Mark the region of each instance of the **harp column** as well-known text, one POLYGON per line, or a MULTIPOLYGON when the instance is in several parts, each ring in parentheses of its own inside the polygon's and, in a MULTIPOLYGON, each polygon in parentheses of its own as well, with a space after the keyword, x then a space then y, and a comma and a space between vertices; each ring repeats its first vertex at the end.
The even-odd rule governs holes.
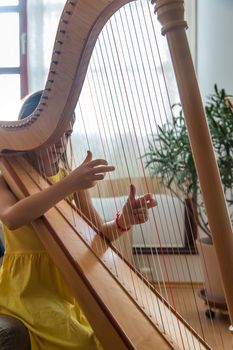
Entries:
POLYGON ((223 190, 209 130, 204 110, 195 72, 185 31, 187 24, 184 19, 184 0, 155 0, 155 11, 162 26, 162 34, 166 35, 176 77, 180 97, 188 130, 191 147, 199 179, 209 223, 222 277, 226 299, 231 320, 233 324, 233 240, 232 226, 223 190))

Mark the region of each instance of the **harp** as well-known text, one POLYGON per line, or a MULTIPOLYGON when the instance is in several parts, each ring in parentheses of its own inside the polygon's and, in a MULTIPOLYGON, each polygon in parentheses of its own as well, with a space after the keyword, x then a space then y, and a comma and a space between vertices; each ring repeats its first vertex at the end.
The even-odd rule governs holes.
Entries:
MULTIPOLYGON (((68 203, 64 200, 33 223, 49 253, 66 278, 84 312, 105 349, 138 349, 142 350, 157 349, 206 349, 210 348, 187 323, 182 319, 173 306, 168 303, 138 271, 127 262, 115 248, 96 233, 95 227, 89 223, 68 203)), ((38 181, 38 175, 20 154, 27 151, 49 146, 62 136, 68 125, 80 94, 94 46, 101 30, 110 17, 130 1, 126 0, 73 0, 66 3, 60 21, 54 46, 52 60, 45 89, 38 108, 25 120, 12 122, 0 122, 0 131, 1 170, 8 183, 19 199, 50 185, 42 178, 38 181)), ((231 322, 233 319, 232 276, 233 259, 232 252, 233 246, 232 229, 214 155, 185 33, 184 9, 182 0, 156 0, 155 5, 157 15, 162 24, 162 30, 167 39, 175 71, 177 83, 191 142, 194 157, 202 189, 209 221, 220 266, 231 322)))

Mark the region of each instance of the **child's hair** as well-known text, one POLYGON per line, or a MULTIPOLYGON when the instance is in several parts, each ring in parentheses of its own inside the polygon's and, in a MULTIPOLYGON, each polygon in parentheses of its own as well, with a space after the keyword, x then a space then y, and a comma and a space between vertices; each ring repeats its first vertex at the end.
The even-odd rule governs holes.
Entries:
POLYGON ((26 96, 23 100, 23 102, 21 108, 19 112, 18 119, 21 120, 29 116, 35 110, 39 103, 43 92, 43 90, 39 90, 41 91, 38 91, 26 96))
MULTIPOLYGON (((44 90, 40 90, 35 92, 28 95, 23 99, 21 108, 19 112, 18 119, 19 120, 21 120, 29 116, 35 110, 39 103, 44 90)), ((64 153, 61 158, 62 167, 65 172, 68 173, 70 172, 72 167, 68 159, 66 150, 65 149, 64 153)), ((75 113, 73 113, 72 118, 72 124, 74 123, 75 119, 75 113)), ((69 152, 72 153, 72 152, 73 151, 69 152)))

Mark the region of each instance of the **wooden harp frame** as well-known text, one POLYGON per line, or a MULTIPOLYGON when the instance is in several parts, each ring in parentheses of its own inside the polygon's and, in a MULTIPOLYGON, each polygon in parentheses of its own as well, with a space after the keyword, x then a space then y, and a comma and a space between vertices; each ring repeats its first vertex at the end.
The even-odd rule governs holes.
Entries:
MULTIPOLYGON (((36 110, 23 121, 9 122, 0 122, 0 134, 1 170, 6 180, 19 199, 41 189, 27 170, 33 171, 23 158, 12 156, 19 153, 46 147, 55 142, 64 132, 69 124, 75 107, 80 94, 90 58, 96 41, 101 30, 109 18, 121 7, 131 0, 73 0, 66 3, 61 18, 55 42, 49 74, 42 98, 36 110)), ((64 213, 69 215, 66 200, 58 205, 32 224, 39 233, 39 235, 55 262, 66 277, 94 330, 106 349, 118 350, 135 349, 175 349, 182 348, 182 344, 176 344, 161 330, 159 325, 154 325, 149 318, 143 318, 138 304, 134 299, 116 280, 113 274, 107 273, 95 250, 96 241, 101 239, 88 224, 80 218, 77 230, 65 219, 64 213), (123 305, 121 309, 111 306, 111 296, 114 292, 116 303, 123 305), (87 248, 85 235, 87 230, 91 236, 91 249, 87 248), (130 326, 124 308, 131 314, 134 321, 130 326), (98 278, 102 274, 105 284, 101 287, 98 278), (64 228, 67 233, 66 238, 60 228, 64 228), (83 232, 79 238, 76 231, 83 232), (112 288, 109 296, 108 285, 112 288), (96 314, 100 315, 96 322, 96 314)), ((181 100, 188 129, 193 153, 204 199, 214 243, 223 279, 226 298, 231 319, 233 322, 233 240, 232 229, 212 145, 185 32, 187 25, 184 19, 184 11, 183 0, 156 0, 155 9, 163 28, 162 33, 166 35, 172 59, 181 100)), ((160 296, 153 291, 158 299, 173 317, 178 317, 178 323, 201 343, 200 348, 209 348, 160 296)), ((131 271, 140 283, 146 283, 132 267, 131 271)), ((122 258, 121 263, 123 270, 126 263, 122 258)), ((147 285, 147 292, 152 293, 151 287, 147 285)), ((49 185, 43 180, 43 188, 49 185)), ((103 257, 106 251, 102 251, 103 257)))

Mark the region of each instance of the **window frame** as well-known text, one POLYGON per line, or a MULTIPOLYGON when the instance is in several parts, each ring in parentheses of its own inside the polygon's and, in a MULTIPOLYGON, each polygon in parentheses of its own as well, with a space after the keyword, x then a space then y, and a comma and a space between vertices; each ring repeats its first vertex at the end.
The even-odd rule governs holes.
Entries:
POLYGON ((20 50, 19 55, 20 59, 18 67, 0 67, 0 74, 8 75, 15 74, 19 74, 20 78, 20 97, 22 98, 28 94, 28 80, 27 57, 27 0, 19 0, 18 5, 0 6, 0 13, 19 13, 19 46, 20 50))

